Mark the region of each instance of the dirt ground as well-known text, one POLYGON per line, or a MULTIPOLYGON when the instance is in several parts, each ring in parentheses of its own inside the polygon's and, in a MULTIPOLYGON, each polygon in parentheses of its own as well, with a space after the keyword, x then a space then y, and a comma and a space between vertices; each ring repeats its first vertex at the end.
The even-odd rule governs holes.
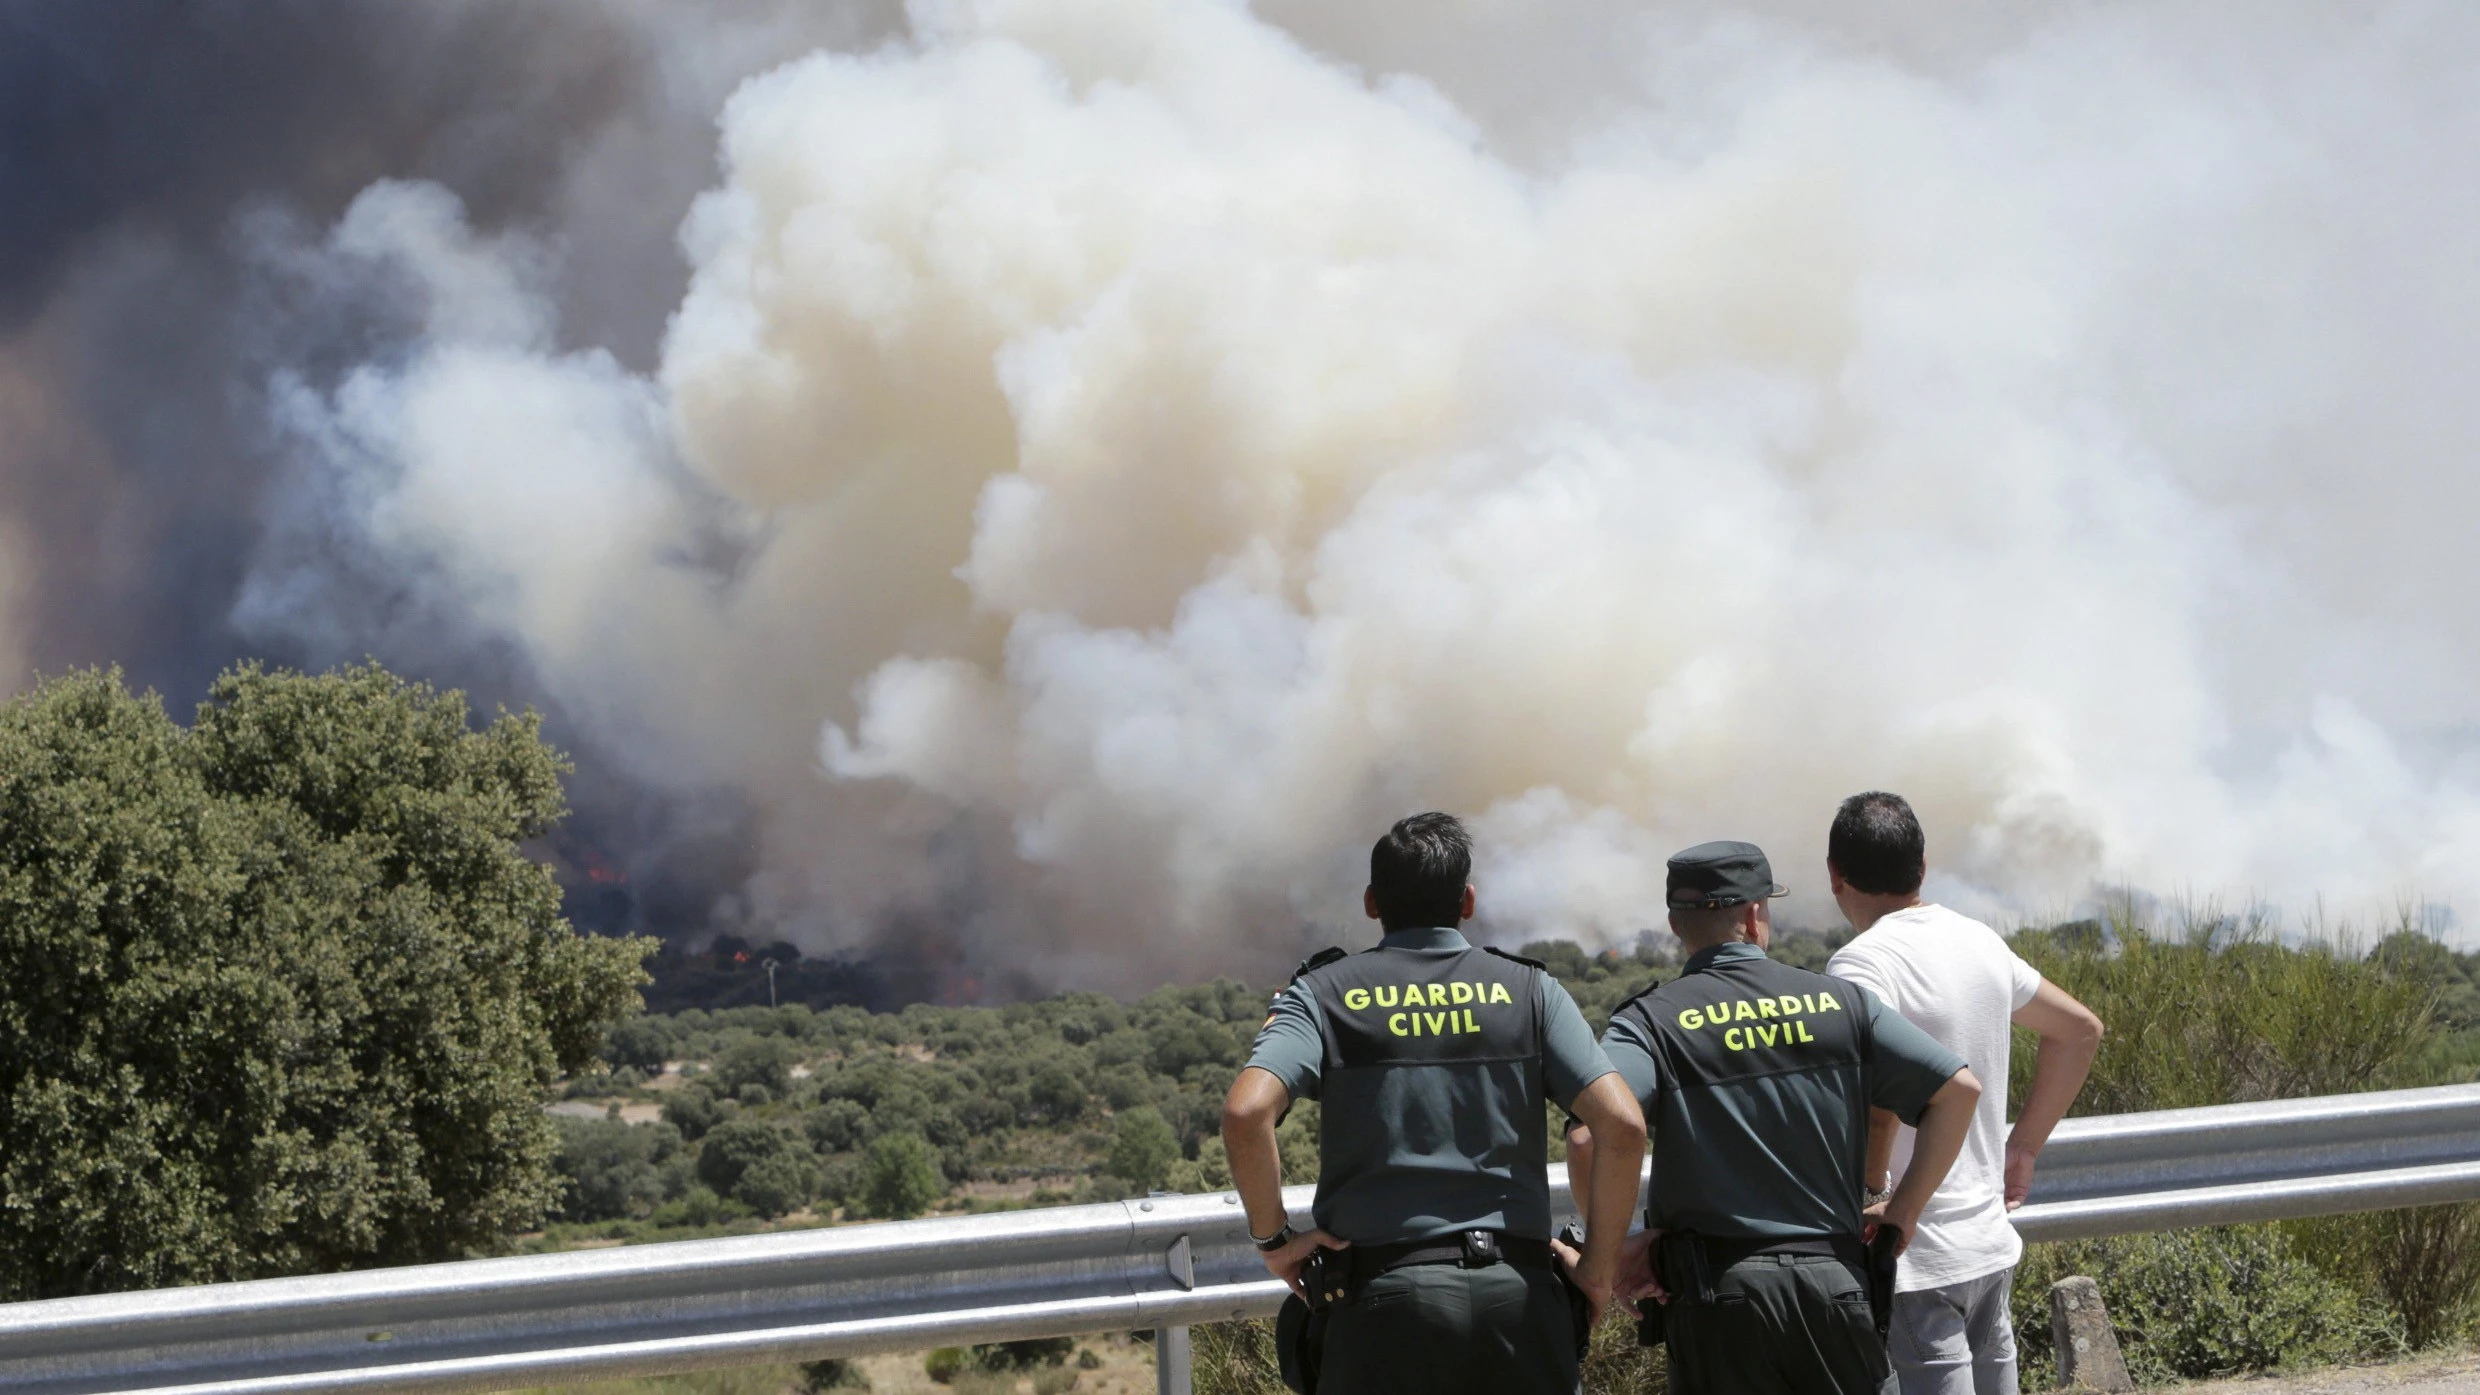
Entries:
MULTIPOLYGON (((1151 1346, 1120 1336, 1081 1338, 1078 1350, 1093 1352, 1103 1363, 1098 1369, 1079 1370, 1074 1395, 1152 1395, 1156 1385, 1151 1346)), ((858 1363, 870 1378, 872 1395, 950 1395, 950 1388, 931 1381, 925 1371, 920 1352, 859 1358, 858 1363)), ((1017 1395, 1029 1395, 1031 1388, 1029 1379, 1018 1380, 1017 1395)), ((1070 1358, 1071 1369, 1075 1369, 1075 1357, 1070 1358)))
POLYGON ((2480 1395, 2480 1353, 2466 1352, 2449 1356, 2422 1358, 2379 1366, 2329 1369, 2295 1375, 2210 1382, 2180 1387, 2181 1395, 2366 1395, 2480 1395))

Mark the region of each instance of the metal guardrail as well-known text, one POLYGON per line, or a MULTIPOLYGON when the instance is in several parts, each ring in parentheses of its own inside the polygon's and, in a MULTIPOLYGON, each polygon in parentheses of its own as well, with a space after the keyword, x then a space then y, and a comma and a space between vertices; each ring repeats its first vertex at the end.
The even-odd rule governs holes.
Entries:
MULTIPOLYGON (((0 1306, 0 1395, 141 1391, 164 1395, 291 1395, 351 1391, 469 1391, 1125 1329, 1178 1332, 1195 1323, 1271 1314, 1284 1295, 1248 1244, 1237 1196, 1224 1193, 175 1289, 0 1306)), ((2049 1240, 2480 1199, 2480 1085, 2069 1120, 2055 1134, 2016 1227, 2027 1239, 2049 1240)), ((1569 1209, 1564 1168, 1552 1168, 1557 1210, 1569 1209)), ((1310 1189, 1286 1191, 1295 1217, 1305 1219, 1310 1189)), ((1179 1348, 1165 1341, 1167 1380, 1179 1348)))

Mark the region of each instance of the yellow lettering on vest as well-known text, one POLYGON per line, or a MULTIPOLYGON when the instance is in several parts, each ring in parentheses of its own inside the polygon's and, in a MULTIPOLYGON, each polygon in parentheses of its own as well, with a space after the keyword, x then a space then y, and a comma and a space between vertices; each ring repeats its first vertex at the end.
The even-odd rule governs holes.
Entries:
POLYGON ((1823 1012, 1844 1010, 1835 995, 1828 993, 1819 993, 1817 997, 1818 1006, 1817 1011, 1823 1012))
POLYGON ((1786 1017, 1796 1016, 1804 1009, 1799 995, 1787 995, 1777 1000, 1782 1009, 1782 1015, 1786 1017))
POLYGON ((1698 1008, 1690 1007, 1682 1011, 1678 1018, 1679 1024, 1683 1030, 1694 1031, 1705 1025, 1704 1015, 1698 1008))
POLYGON ((1366 989, 1354 988, 1346 991, 1344 995, 1344 1003, 1348 1009, 1356 1011, 1366 1009, 1370 1004, 1370 995, 1366 989))
POLYGON ((1440 984, 1430 984, 1427 989, 1429 1006, 1443 1007, 1448 1005, 1448 997, 1446 985, 1440 984))
POLYGON ((1400 1012, 1391 1014, 1388 1018, 1387 1022, 1390 1032, 1399 1036, 1409 1035, 1405 1025, 1407 1014, 1400 1012))
POLYGON ((1758 999, 1755 1004, 1759 1016, 1769 1019, 1779 1016, 1775 999, 1758 999))
POLYGON ((1400 990, 1393 986, 1380 986, 1375 989, 1375 1002, 1382 1007, 1391 1008, 1398 1005, 1400 990))
POLYGON ((1432 1013, 1423 1015, 1427 1022, 1428 1030, 1431 1035, 1437 1035, 1442 1034, 1442 1029, 1453 1015, 1448 1013, 1432 1013))
POLYGON ((1478 1033, 1480 1029, 1473 1015, 1472 1009, 1468 1007, 1463 1012, 1465 1024, 1464 1031, 1472 1033, 1478 1033))
POLYGON ((1491 1004, 1504 1003, 1511 1003, 1512 999, 1504 983, 1493 983, 1491 987, 1491 991, 1488 1000, 1491 1004))
POLYGON ((1741 1035, 1745 1029, 1734 1026, 1725 1031, 1724 1038, 1726 1048, 1736 1051, 1747 1049, 1740 1040, 1741 1035))
POLYGON ((1781 1030, 1780 1025, 1762 1025, 1749 1030, 1758 1034, 1764 1045, 1770 1047, 1777 1044, 1777 1037, 1781 1030))
POLYGON ((1475 992, 1472 984, 1460 981, 1449 984, 1451 1002, 1455 1004, 1465 1004, 1474 1000, 1475 992))
POLYGON ((1736 1003, 1733 1021, 1744 1021, 1755 1020, 1757 1016, 1749 1002, 1744 999, 1736 1003))
POLYGON ((1804 1020, 1793 1022, 1790 1026, 1797 1029, 1800 1042, 1812 1042, 1816 1040, 1807 1028, 1804 1020))

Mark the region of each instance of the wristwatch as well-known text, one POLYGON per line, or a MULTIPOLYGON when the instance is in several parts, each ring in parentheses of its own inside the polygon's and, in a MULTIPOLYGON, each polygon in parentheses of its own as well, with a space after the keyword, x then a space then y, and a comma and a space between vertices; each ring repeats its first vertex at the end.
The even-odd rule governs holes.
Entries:
POLYGON ((1260 1252, 1272 1253, 1286 1247, 1295 1237, 1294 1228, 1286 1221, 1272 1236, 1261 1238, 1251 1233, 1250 1238, 1260 1252))
POLYGON ((1890 1201, 1893 1190, 1891 1183, 1884 1188, 1874 1189, 1864 1188, 1863 1203, 1864 1208, 1890 1201))

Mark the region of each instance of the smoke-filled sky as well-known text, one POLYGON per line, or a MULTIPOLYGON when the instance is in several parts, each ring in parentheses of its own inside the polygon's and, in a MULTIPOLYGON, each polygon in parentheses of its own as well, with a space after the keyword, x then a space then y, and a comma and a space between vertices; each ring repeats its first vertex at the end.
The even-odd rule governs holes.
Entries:
POLYGON ((2066 913, 2109 884, 2360 921, 2405 899, 2480 900, 2480 591, 2467 541, 2479 496, 2479 112, 2466 97, 2480 10, 2438 5, 1892 6, 1229 0, 258 4, 0 6, 0 629, 15 673, 114 659, 182 701, 235 654, 317 665, 362 656, 546 710, 582 764, 569 857, 625 875, 637 924, 952 959, 988 985, 1134 988, 1207 970, 1267 971, 1355 928, 1367 844, 1394 816, 1436 806, 1472 817, 1486 934, 1623 943, 1657 919, 1662 856, 1709 836, 1758 839, 1821 924, 1823 828, 1838 797, 1871 786, 1909 793, 1929 826, 1935 895, 2001 917, 2066 913))

